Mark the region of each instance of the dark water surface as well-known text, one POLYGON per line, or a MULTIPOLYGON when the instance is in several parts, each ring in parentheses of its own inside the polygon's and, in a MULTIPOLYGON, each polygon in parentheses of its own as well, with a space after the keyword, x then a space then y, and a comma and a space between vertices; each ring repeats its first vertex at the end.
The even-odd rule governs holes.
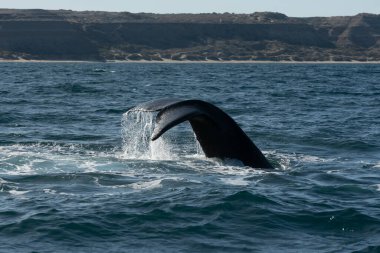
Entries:
POLYGON ((0 63, 0 252, 380 252, 380 65, 362 64, 320 64, 114 64, 92 63, 0 63), (169 131, 171 135, 170 147, 158 147, 145 157, 136 157, 127 152, 133 144, 123 140, 123 135, 132 131, 122 126, 123 113, 136 104, 161 97, 197 98, 212 102, 230 114, 264 152, 277 169, 267 172, 240 166, 234 162, 225 162, 205 158, 196 152, 196 144, 189 126, 183 125, 169 131))

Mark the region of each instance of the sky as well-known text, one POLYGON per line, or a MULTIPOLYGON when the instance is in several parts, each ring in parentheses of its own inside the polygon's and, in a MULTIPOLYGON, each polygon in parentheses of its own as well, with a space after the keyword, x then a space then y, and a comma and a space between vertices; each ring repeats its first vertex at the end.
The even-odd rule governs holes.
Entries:
POLYGON ((249 13, 265 11, 279 12, 294 17, 327 16, 334 16, 355 15, 363 12, 380 14, 380 0, 105 0, 59 0, 0 0, 0 8, 32 9, 57 9, 84 10, 117 11, 164 13, 203 13, 218 12, 249 13))

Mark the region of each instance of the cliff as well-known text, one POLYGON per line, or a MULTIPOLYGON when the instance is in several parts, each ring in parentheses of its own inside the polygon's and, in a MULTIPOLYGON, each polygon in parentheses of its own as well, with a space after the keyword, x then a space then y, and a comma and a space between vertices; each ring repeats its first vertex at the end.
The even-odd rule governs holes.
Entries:
POLYGON ((169 59, 181 61, 186 60, 227 60, 322 61, 380 61, 380 15, 364 14, 348 17, 291 18, 279 13, 225 14, 212 13, 208 14, 161 14, 117 12, 77 12, 65 10, 50 11, 44 10, 22 10, 0 9, 0 58, 7 59, 74 60, 158 60, 169 59))

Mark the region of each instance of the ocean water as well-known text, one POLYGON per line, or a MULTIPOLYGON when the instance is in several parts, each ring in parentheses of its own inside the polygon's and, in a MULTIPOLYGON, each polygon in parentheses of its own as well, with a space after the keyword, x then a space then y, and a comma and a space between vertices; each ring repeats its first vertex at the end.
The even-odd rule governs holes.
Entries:
POLYGON ((0 63, 0 252, 380 252, 380 64, 195 64, 25 63, 0 63), (148 141, 154 115, 144 114, 124 114, 128 109, 140 103, 164 97, 205 100, 220 107, 235 119, 276 168, 270 172, 242 166, 239 162, 205 158, 188 124, 182 124, 172 129, 155 143, 148 141))

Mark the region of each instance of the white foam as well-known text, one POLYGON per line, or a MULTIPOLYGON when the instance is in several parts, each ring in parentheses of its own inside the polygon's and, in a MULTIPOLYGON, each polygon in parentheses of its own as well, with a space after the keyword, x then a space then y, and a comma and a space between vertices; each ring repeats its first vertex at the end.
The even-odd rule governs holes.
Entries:
POLYGON ((228 166, 218 165, 220 166, 215 166, 208 168, 208 172, 209 171, 223 175, 234 176, 249 176, 260 175, 268 173, 275 173, 277 172, 269 171, 265 171, 260 169, 256 169, 249 167, 232 166, 228 166))
POLYGON ((136 190, 148 190, 162 187, 161 183, 162 181, 162 179, 158 179, 156 180, 141 182, 139 182, 133 183, 129 185, 130 187, 136 190))
POLYGON ((16 166, 16 170, 14 171, 10 171, 9 174, 15 174, 17 175, 22 174, 26 174, 30 175, 31 174, 35 174, 35 171, 33 169, 33 163, 32 161, 26 164, 20 165, 14 165, 16 166))
POLYGON ((7 181, 2 178, 0 178, 0 185, 3 184, 8 183, 8 181, 7 181))
POLYGON ((13 195, 20 196, 18 195, 23 195, 29 192, 30 191, 23 191, 13 190, 9 190, 9 193, 13 195))
POLYGON ((296 158, 299 158, 297 159, 303 162, 310 163, 323 163, 332 161, 334 159, 330 159, 322 158, 317 156, 307 155, 300 155, 296 158))
POLYGON ((250 183, 243 178, 223 178, 220 180, 226 184, 240 186, 248 186, 249 184, 250 183))
POLYGON ((0 162, 0 172, 10 175, 32 175, 44 173, 55 173, 76 172, 80 171, 87 172, 95 172, 104 168, 110 169, 110 165, 116 161, 109 159, 117 158, 117 153, 113 150, 106 152, 99 152, 90 150, 86 150, 80 145, 68 145, 46 144, 40 144, 27 145, 19 145, 19 144, 1 147, 0 162))
POLYGON ((331 162, 337 159, 338 158, 323 158, 318 156, 295 153, 280 153, 276 151, 269 151, 265 152, 262 152, 268 157, 274 157, 274 158, 280 166, 279 165, 279 169, 284 170, 292 169, 292 168, 296 167, 301 164, 318 164, 331 162))
POLYGON ((47 194, 56 194, 57 193, 56 190, 48 189, 43 189, 43 192, 47 194))
POLYGON ((279 169, 284 170, 291 168, 291 162, 295 160, 295 154, 287 154, 279 153, 275 151, 263 151, 263 154, 267 157, 275 157, 277 161, 277 162, 280 166, 279 169))
POLYGON ((97 163, 92 161, 84 161, 81 165, 80 163, 78 167, 84 170, 84 172, 96 172, 97 170, 97 163))

